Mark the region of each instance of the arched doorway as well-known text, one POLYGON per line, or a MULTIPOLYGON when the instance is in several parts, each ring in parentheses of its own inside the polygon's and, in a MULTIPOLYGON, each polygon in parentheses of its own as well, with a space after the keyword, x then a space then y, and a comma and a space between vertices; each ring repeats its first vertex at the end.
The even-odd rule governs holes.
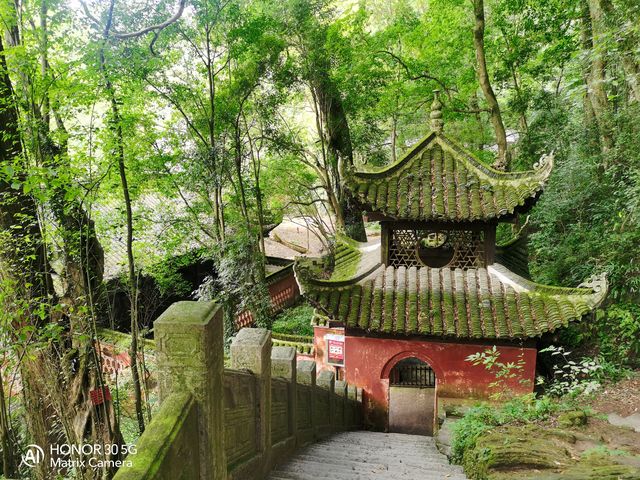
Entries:
POLYGON ((433 435, 434 431, 435 411, 435 393, 436 379, 434 371, 428 364, 414 357, 410 357, 399 361, 392 369, 389 375, 389 432, 425 435, 433 435))

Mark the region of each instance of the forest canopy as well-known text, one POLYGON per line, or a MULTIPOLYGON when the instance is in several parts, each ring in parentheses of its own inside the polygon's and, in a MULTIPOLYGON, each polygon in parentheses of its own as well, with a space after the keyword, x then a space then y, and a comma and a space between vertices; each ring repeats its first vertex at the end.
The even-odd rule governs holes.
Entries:
POLYGON ((1 426, 4 474, 15 473, 19 443, 48 444, 52 432, 74 444, 85 438, 112 440, 121 436, 113 411, 87 411, 85 400, 93 388, 103 384, 94 342, 98 325, 114 325, 108 283, 116 278, 127 299, 124 330, 130 331, 137 428, 142 432, 149 419, 136 353, 158 312, 145 310, 142 281, 151 277, 163 294, 220 301, 226 306, 226 336, 233 335, 235 314, 249 309, 259 325, 271 326, 266 277, 265 235, 284 218, 302 218, 330 253, 336 231, 358 240, 367 239, 363 219, 344 187, 344 172, 350 168, 376 169, 396 161, 429 130, 429 107, 439 90, 445 131, 488 165, 504 170, 528 169, 545 154, 554 153, 555 167, 544 194, 529 216, 498 232, 504 241, 527 221, 531 278, 544 284, 575 286, 594 273, 608 273, 610 297, 594 318, 560 333, 562 343, 594 351, 616 365, 638 365, 640 350, 640 4, 637 0, 405 0, 379 1, 285 0, 20 0, 0 2, 0 347, 8 368, 2 369, 1 426), (5 393, 16 374, 23 380, 22 427, 13 426, 5 393), (177 268, 191 262, 209 262, 210 273, 195 291, 178 277, 177 268))

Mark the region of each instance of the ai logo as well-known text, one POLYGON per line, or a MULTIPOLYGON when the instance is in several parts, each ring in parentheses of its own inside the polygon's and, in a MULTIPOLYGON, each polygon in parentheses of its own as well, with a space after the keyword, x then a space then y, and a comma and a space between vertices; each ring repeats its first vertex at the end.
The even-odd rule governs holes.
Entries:
POLYGON ((42 448, 37 445, 32 444, 27 446, 26 452, 22 455, 22 459, 21 463, 31 468, 35 467, 39 463, 44 460, 44 452, 42 448))

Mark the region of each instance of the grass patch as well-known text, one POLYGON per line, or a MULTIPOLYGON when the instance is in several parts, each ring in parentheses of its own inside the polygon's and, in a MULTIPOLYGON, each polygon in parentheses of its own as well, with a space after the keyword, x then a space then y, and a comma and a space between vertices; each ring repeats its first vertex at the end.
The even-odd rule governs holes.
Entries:
POLYGON ((314 308, 306 304, 299 304, 301 305, 286 309, 280 314, 275 319, 272 326, 272 332, 277 333, 294 335, 313 336, 313 327, 311 324, 314 308))

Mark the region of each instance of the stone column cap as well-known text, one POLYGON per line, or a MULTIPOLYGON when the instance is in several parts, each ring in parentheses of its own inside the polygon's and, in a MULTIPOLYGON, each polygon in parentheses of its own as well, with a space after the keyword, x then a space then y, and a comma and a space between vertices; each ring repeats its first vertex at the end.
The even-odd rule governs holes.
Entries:
POLYGON ((262 346, 270 340, 270 334, 269 330, 262 328, 242 328, 232 340, 232 346, 248 345, 257 346, 262 346))
POLYGON ((335 382, 335 372, 328 370, 324 370, 319 373, 316 381, 317 385, 322 386, 320 387, 326 388, 333 391, 334 386, 335 382))
POLYGON ((166 309, 154 323, 154 325, 163 324, 172 324, 195 325, 204 324, 214 316, 221 307, 215 302, 206 302, 180 301, 172 304, 166 309))
POLYGON ((316 363, 311 360, 299 360, 296 365, 297 371, 297 381, 302 384, 309 385, 315 385, 316 381, 316 363))
POLYGON ((295 347, 279 346, 274 346, 272 350, 271 356, 272 360, 280 360, 291 361, 295 359, 297 353, 295 347))

